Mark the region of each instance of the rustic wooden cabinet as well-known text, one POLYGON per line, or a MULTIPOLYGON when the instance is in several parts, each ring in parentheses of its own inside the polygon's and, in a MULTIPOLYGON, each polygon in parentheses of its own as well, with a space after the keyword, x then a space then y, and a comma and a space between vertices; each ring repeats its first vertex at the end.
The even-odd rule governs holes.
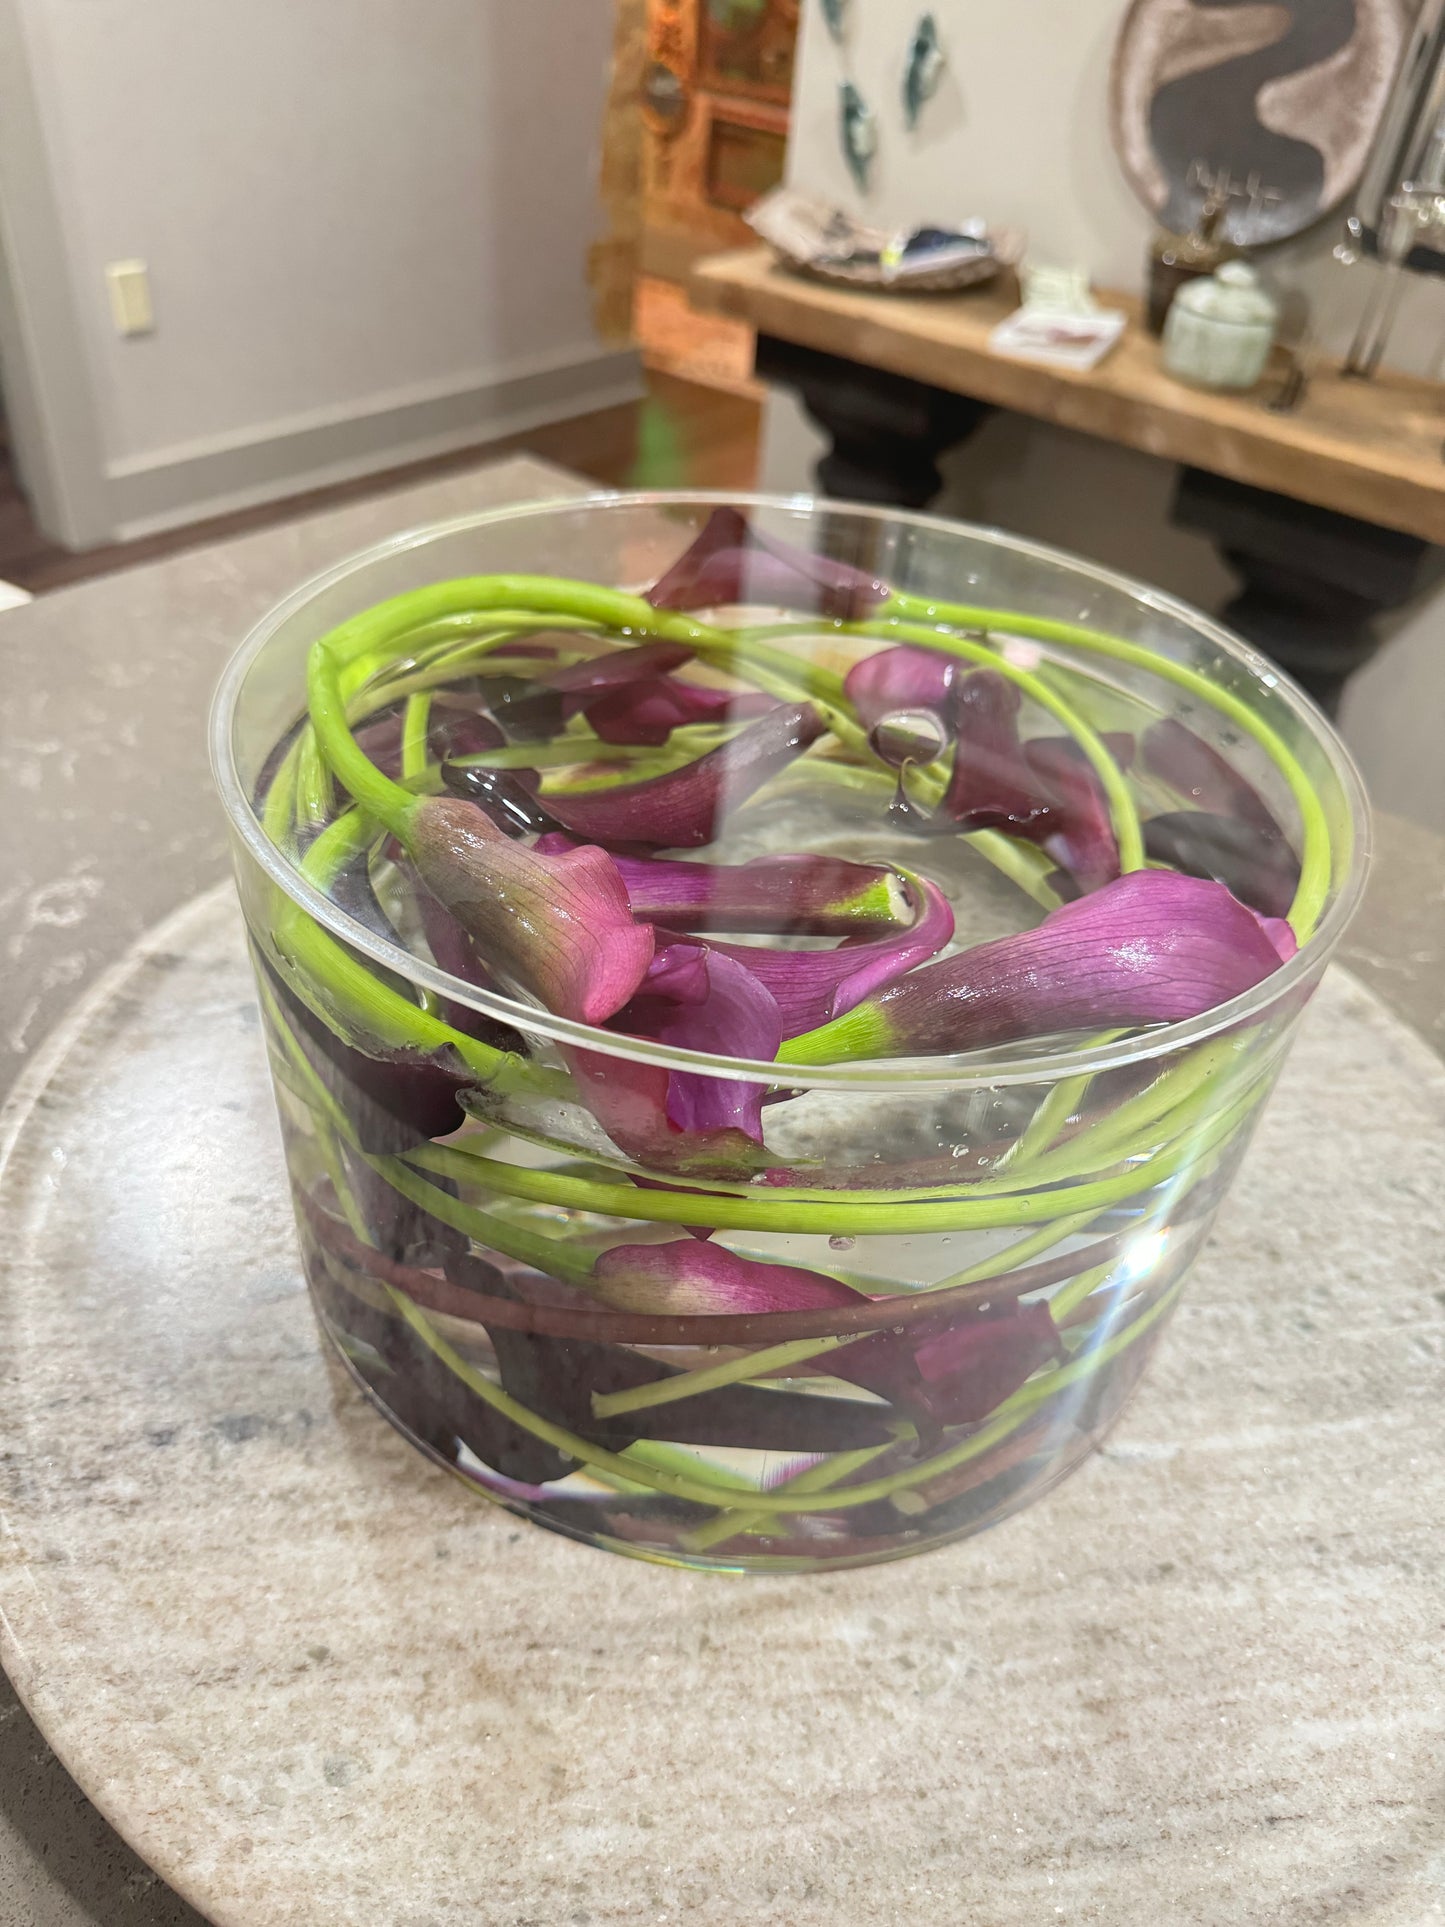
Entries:
POLYGON ((643 83, 643 114, 646 131, 644 267, 650 272, 681 279, 695 257, 746 237, 740 212, 783 178, 800 0, 649 0, 647 59, 643 83))

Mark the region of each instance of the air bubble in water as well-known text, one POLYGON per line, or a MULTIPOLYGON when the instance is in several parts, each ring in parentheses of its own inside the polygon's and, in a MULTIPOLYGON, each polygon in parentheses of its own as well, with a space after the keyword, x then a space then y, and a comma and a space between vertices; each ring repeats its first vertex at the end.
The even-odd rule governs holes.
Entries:
POLYGON ((855 1237, 844 1235, 834 1235, 829 1238, 828 1242, 830 1249, 841 1252, 852 1250, 857 1242, 855 1237))

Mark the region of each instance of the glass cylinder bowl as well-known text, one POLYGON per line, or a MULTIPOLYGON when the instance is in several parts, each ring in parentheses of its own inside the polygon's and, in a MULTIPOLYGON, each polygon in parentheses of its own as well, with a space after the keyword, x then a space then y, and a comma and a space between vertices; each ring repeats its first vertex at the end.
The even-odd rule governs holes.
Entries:
POLYGON ((421 1449, 514 1513, 634 1557, 733 1571, 812 1571, 906 1556, 993 1524, 1047 1489, 1096 1446, 1137 1384, 1242 1155, 1299 1019, 1360 895, 1367 831, 1359 779, 1328 723, 1265 659, 1183 604, 1051 550, 922 515, 793 500, 647 494, 533 504, 406 533, 304 585, 259 624, 226 672, 213 715, 213 763, 228 815, 308 1277, 322 1326, 371 1400, 421 1449), (1159 1004, 1135 994, 1178 897, 1159 1004), (1177 992, 1219 950, 1217 997, 1195 1010, 1177 992), (1232 977, 1234 928, 1267 962, 1232 977), (998 756, 1039 795, 1007 802, 998 756), (1250 826, 1271 838, 1263 869, 1250 872, 1250 826))

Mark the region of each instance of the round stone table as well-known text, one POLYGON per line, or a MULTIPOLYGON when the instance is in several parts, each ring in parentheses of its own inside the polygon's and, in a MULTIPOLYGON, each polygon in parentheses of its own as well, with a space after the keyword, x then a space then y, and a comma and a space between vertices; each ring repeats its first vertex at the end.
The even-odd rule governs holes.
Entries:
POLYGON ((1441 1391, 1445 1365, 1445 1067, 1369 993, 1339 971, 1327 981, 1149 1379, 1105 1449, 1059 1490, 992 1534, 916 1561, 822 1578, 733 1580, 642 1566, 555 1538, 488 1507, 416 1455, 364 1402, 322 1349, 301 1283, 238 919, 223 888, 177 914, 103 978, 20 1082, 0 1196, 8 1275, 0 1296, 0 1656, 36 1720, 85 1790, 151 1865, 220 1927, 575 1927, 686 1920, 704 1927, 1035 1927, 1054 1919, 1119 1927, 1306 1927, 1338 1920, 1404 1927, 1445 1919, 1441 1391))

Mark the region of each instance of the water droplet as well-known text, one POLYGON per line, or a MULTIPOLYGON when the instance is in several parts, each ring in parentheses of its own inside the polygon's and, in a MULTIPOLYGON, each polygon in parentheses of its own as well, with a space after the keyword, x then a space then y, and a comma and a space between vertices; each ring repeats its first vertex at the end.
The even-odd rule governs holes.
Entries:
POLYGON ((893 1328, 894 1335, 900 1336, 904 1335, 906 1327, 900 1325, 893 1328))
POLYGON ((852 1250, 857 1242, 855 1237, 843 1235, 834 1235, 829 1238, 828 1242, 830 1249, 841 1252, 852 1250))
POLYGON ((955 1144, 950 1147, 950 1156, 954 1159, 958 1159, 967 1155, 968 1148, 966 1144, 955 1144))

